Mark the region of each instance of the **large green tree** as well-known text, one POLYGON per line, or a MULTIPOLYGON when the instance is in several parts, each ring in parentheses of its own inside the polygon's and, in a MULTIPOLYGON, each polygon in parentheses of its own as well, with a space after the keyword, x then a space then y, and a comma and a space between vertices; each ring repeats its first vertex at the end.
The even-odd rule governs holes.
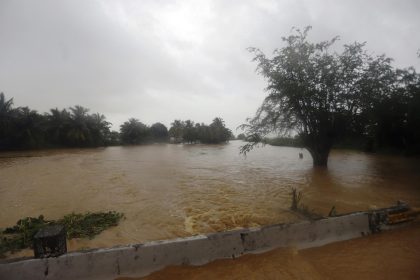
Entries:
POLYGON ((249 151, 262 140, 263 136, 273 133, 280 134, 298 133, 312 157, 314 166, 327 166, 329 153, 333 145, 346 135, 349 130, 357 129, 363 121, 364 112, 373 106, 374 102, 380 97, 390 95, 395 78, 395 74, 391 65, 391 60, 383 55, 379 56, 372 56, 364 50, 364 44, 355 42, 344 46, 341 53, 331 50, 331 46, 337 41, 337 37, 327 41, 312 43, 307 38, 310 26, 303 30, 295 29, 291 35, 281 38, 286 46, 274 50, 273 58, 267 57, 261 50, 254 48, 249 49, 256 55, 254 59, 258 64, 258 70, 261 75, 266 78, 268 85, 266 89, 268 94, 254 117, 250 119, 241 127, 246 130, 250 142, 242 147, 241 151, 245 153, 249 151))
POLYGON ((159 122, 155 123, 150 127, 150 133, 153 141, 160 142, 164 142, 168 141, 168 138, 169 136, 167 127, 163 124, 159 122))
POLYGON ((133 118, 130 118, 129 120, 123 123, 120 127, 120 137, 123 144, 140 144, 146 142, 148 138, 149 134, 149 128, 144 124, 137 119, 133 118))
POLYGON ((179 120, 174 120, 173 124, 172 122, 169 131, 169 136, 174 138, 175 142, 179 142, 183 140, 183 136, 184 132, 185 124, 183 121, 179 120))
POLYGON ((223 119, 219 117, 217 117, 213 119, 213 120, 209 127, 210 127, 211 136, 210 137, 209 142, 212 143, 226 142, 232 138, 232 134, 231 130, 225 127, 225 124, 223 119))
POLYGON ((197 130, 193 121, 189 120, 187 120, 184 122, 183 135, 183 140, 189 143, 192 143, 198 140, 198 135, 197 130))
POLYGON ((420 75, 412 68, 402 70, 398 69, 395 72, 396 81, 392 86, 392 94, 378 98, 373 105, 371 110, 366 110, 369 127, 368 132, 374 148, 381 149, 403 150, 408 155, 420 153, 420 75))

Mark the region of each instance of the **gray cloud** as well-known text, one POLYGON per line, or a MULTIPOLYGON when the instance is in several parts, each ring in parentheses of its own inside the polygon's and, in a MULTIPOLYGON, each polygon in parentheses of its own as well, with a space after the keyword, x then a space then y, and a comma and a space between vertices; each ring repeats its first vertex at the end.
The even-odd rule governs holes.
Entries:
POLYGON ((385 53, 394 59, 398 67, 414 66, 419 69, 420 61, 415 54, 420 47, 420 39, 417 35, 420 24, 420 1, 309 1, 250 1, 192 1, 14 1, 2 0, 0 4, 0 89, 9 97, 14 97, 16 106, 26 105, 43 113, 53 107, 61 108, 79 104, 106 115, 116 128, 129 117, 135 117, 148 124, 161 121, 167 125, 175 118, 190 119, 200 122, 210 122, 213 117, 220 116, 224 118, 228 126, 233 129, 254 113, 264 97, 264 80, 255 73, 255 64, 251 63, 252 56, 245 49, 250 46, 256 46, 268 53, 282 44, 281 37, 288 34, 292 26, 301 27, 312 24, 311 38, 315 40, 325 40, 339 34, 341 38, 340 44, 356 41, 367 41, 367 49, 378 54, 385 53))

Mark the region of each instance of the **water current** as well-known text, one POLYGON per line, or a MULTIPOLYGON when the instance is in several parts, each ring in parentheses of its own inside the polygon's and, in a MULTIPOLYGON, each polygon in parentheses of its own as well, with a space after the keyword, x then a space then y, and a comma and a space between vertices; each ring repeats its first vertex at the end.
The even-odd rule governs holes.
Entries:
MULTIPOLYGON (((296 148, 267 146, 254 150, 245 157, 239 154, 240 141, 233 141, 225 145, 187 145, 161 144, 127 147, 114 147, 91 149, 53 150, 0 153, 0 228, 13 225, 22 217, 43 215, 48 219, 56 219, 72 212, 101 211, 116 210, 124 213, 126 218, 118 226, 105 231, 93 239, 74 239, 69 242, 69 250, 111 246, 152 240, 167 239, 230 229, 296 221, 300 218, 289 211, 291 189, 296 188, 304 193, 303 204, 325 216, 334 205, 338 213, 388 206, 401 199, 415 206, 420 206, 420 160, 388 155, 376 155, 344 150, 335 150, 331 153, 328 169, 314 168, 308 151, 296 148), (303 159, 299 159, 299 151, 304 153, 303 159)), ((31 251, 25 250, 19 254, 30 255, 31 251)))

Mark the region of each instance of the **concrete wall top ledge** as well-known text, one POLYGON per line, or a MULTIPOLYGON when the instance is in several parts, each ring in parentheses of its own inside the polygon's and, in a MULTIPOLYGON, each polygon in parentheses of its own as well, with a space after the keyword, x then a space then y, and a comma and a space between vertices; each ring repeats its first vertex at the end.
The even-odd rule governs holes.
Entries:
POLYGON ((281 247, 291 247, 304 248, 320 246, 329 243, 359 237, 369 232, 369 221, 367 213, 355 213, 353 214, 291 224, 279 224, 263 226, 258 228, 246 228, 168 240, 151 241, 145 243, 73 252, 55 258, 16 260, 8 260, 4 263, 0 263, 0 279, 32 279, 36 280, 57 279, 114 279, 120 276, 132 276, 139 277, 147 275, 169 265, 179 265, 183 264, 198 265, 204 264, 217 259, 230 258, 235 258, 244 254, 262 252, 281 247))

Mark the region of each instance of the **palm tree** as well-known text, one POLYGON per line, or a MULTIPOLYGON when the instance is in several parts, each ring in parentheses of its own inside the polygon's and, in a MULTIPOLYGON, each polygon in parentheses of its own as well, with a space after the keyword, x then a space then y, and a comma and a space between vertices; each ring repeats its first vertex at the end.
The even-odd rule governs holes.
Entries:
POLYGON ((44 133, 45 122, 44 116, 37 113, 37 111, 29 109, 28 107, 21 107, 16 109, 17 115, 16 114, 15 127, 16 129, 12 136, 14 146, 18 148, 34 148, 43 146, 44 142, 44 138, 45 132, 44 133))
POLYGON ((12 109, 13 103, 13 98, 6 100, 4 93, 0 93, 0 134, 2 131, 3 133, 11 119, 14 112, 13 107, 12 109))
POLYGON ((10 136, 10 131, 12 127, 13 120, 14 114, 15 116, 15 111, 13 108, 13 98, 6 100, 4 93, 0 93, 0 149, 5 148, 9 145, 11 141, 10 136))
POLYGON ((70 126, 70 113, 64 109, 62 110, 56 108, 50 110, 50 114, 47 117, 47 133, 51 142, 55 144, 61 145, 65 145, 67 141, 66 137, 70 126))
POLYGON ((68 109, 71 111, 70 116, 70 125, 69 129, 67 133, 67 137, 70 144, 74 146, 87 146, 91 144, 91 133, 87 125, 88 113, 89 109, 83 107, 79 105, 77 105, 68 109))
POLYGON ((8 113, 12 110, 13 102, 13 98, 12 98, 7 101, 6 100, 5 96, 3 92, 1 92, 0 95, 0 116, 5 116, 3 115, 8 113))
POLYGON ((88 127, 92 136, 92 141, 95 146, 100 145, 104 145, 106 141, 106 138, 109 136, 110 132, 110 127, 111 123, 107 121, 106 122, 106 118, 103 114, 95 113, 97 114, 90 115, 88 118, 88 127))

